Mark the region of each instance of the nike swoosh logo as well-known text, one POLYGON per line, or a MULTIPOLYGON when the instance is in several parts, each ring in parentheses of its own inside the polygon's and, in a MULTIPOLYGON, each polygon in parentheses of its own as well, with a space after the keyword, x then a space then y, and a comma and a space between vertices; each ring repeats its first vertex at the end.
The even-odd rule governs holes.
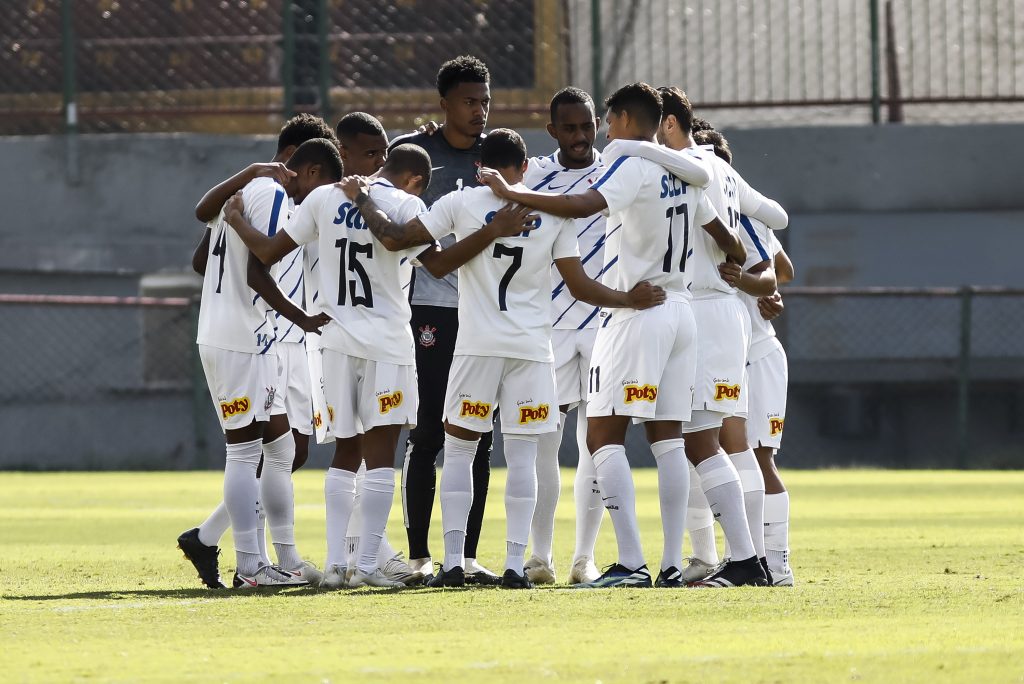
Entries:
POLYGON ((244 577, 240 578, 247 584, 252 587, 254 587, 259 586, 257 582, 244 577))

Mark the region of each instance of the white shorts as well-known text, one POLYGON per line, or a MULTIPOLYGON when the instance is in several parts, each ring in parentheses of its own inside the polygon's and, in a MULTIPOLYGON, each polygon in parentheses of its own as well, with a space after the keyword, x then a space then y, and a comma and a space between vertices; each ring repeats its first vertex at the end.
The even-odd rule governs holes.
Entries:
POLYGON ((696 329, 689 300, 670 300, 664 304, 635 314, 620 322, 612 321, 598 332, 590 370, 587 417, 598 417, 616 415, 631 416, 638 422, 649 420, 686 421, 690 418, 696 355, 695 345, 696 329))
POLYGON ((748 441, 752 448, 763 447, 780 448, 786 413, 788 380, 788 361, 785 353, 781 346, 768 355, 752 363, 748 368, 749 413, 746 425, 748 441))
POLYGON ((311 387, 313 415, 312 421, 317 443, 322 444, 333 441, 333 437, 330 433, 327 406, 324 385, 322 351, 319 347, 306 350, 308 369, 311 380, 311 387))
POLYGON ((737 296, 723 296, 717 298, 693 300, 693 310, 697 325, 697 358, 693 408, 721 413, 727 416, 742 415, 747 412, 744 374, 751 337, 751 324, 746 308, 737 296))
POLYGON ((539 434, 552 432, 557 429, 559 418, 553 363, 496 357, 455 355, 449 375, 445 405, 445 419, 450 423, 482 434, 491 430, 494 410, 500 407, 501 425, 503 434, 539 434))
POLYGON ((587 397, 588 374, 598 327, 579 329, 552 329, 552 345, 554 357, 558 402, 559 406, 567 405, 571 407, 587 397))
POLYGON ((243 428, 254 422, 267 422, 271 416, 286 413, 282 392, 278 392, 278 357, 273 351, 263 354, 245 353, 199 344, 200 357, 218 418, 224 431, 243 428))
POLYGON ((306 349, 304 343, 274 343, 279 359, 280 377, 278 387, 283 396, 290 427, 305 435, 311 435, 314 431, 310 372, 306 349))
POLYGON ((325 394, 330 432, 335 438, 342 439, 365 433, 375 427, 394 425, 413 427, 416 421, 418 397, 415 366, 373 361, 348 355, 331 349, 322 349, 325 394))

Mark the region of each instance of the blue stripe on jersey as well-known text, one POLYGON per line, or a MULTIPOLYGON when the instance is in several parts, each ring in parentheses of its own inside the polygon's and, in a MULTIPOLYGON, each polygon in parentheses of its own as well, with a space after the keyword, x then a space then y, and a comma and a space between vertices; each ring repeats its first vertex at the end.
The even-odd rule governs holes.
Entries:
POLYGON ((613 316, 613 314, 609 314, 606 318, 601 327, 607 327, 608 323, 609 323, 613 316))
POLYGON ((627 155, 623 155, 618 158, 608 169, 605 173, 595 184, 591 186, 591 189, 597 190, 617 169, 629 156, 627 155))
POLYGON ((590 322, 600 311, 600 307, 595 307, 591 313, 581 324, 577 329, 581 330, 585 329, 590 322))
POLYGON ((588 224, 581 232, 577 234, 577 238, 579 238, 583 235, 600 220, 604 217, 599 214, 588 224))
POLYGON ((262 324, 257 328, 254 330, 254 334, 259 332, 258 331, 261 329, 267 324, 267 320, 264 320, 262 324))
POLYGON ((276 233, 280 211, 285 195, 284 189, 278 189, 275 194, 270 220, 270 224, 268 228, 268 236, 273 237, 276 233))
POLYGON ((291 299, 302 285, 303 283, 303 275, 300 275, 295 287, 293 289, 288 295, 288 298, 291 299))
POLYGON ((284 278, 295 264, 300 254, 300 250, 295 250, 295 255, 292 261, 285 270, 285 271, 278 276, 278 282, 284 279, 284 278))
MULTIPOLYGON (((604 235, 596 242, 594 247, 586 256, 581 259, 582 264, 588 263, 598 252, 602 250, 608 237, 622 227, 622 223, 620 225, 604 235)), ((566 281, 562 280, 552 291, 552 300, 556 299, 561 293, 566 281)))
POLYGON ((317 258, 310 267, 310 271, 314 270, 317 266, 319 262, 319 258, 317 258))
POLYGON ((763 261, 769 261, 770 257, 762 245, 756 234, 751 222, 746 215, 741 215, 740 220, 748 235, 751 239, 759 253, 763 261))
POLYGON ((537 191, 539 190, 553 180, 558 174, 560 170, 555 170, 545 176, 539 184, 530 190, 537 191))
POLYGON ((269 351, 273 344, 276 339, 276 337, 269 339, 267 345, 257 354, 261 355, 265 355, 269 351))
MULTIPOLYGON (((557 325, 562 319, 580 300, 574 299, 572 303, 560 314, 553 324, 553 325, 557 325)), ((618 256, 616 255, 611 261, 604 266, 602 268, 595 278, 595 280, 599 278, 618 261, 618 256)))
POLYGON ((589 176, 585 175, 579 178, 571 185, 565 188, 562 194, 569 194, 575 187, 577 185, 589 176))

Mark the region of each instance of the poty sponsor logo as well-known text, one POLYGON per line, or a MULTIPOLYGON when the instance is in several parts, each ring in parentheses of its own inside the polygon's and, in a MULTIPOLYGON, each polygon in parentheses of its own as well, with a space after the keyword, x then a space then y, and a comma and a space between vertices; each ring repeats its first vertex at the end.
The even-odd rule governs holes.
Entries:
POLYGON ((241 415, 246 413, 250 410, 251 402, 248 397, 242 397, 220 403, 220 407, 223 419, 227 419, 236 415, 241 415))
POLYGON ((642 385, 633 384, 624 386, 624 402, 628 404, 638 401, 655 402, 657 398, 658 391, 658 387, 653 385, 642 385))
POLYGON ((332 422, 334 421, 334 417, 335 415, 333 406, 328 405, 327 407, 328 415, 329 420, 332 422))
POLYGON ((322 427, 323 423, 321 412, 317 411, 313 417, 313 422, 314 428, 318 430, 322 427))
POLYGON ((770 436, 775 436, 782 433, 784 428, 784 424, 785 420, 782 418, 772 418, 769 420, 770 428, 770 436))
POLYGON ((535 406, 521 406, 519 409, 520 413, 519 418, 519 424, 524 425, 533 422, 542 422, 547 420, 550 412, 549 405, 545 404, 535 406))
POLYGON ((740 387, 738 384, 730 385, 723 383, 717 383, 715 386, 716 390, 715 397, 715 401, 732 400, 738 400, 740 395, 740 387))
POLYGON ((486 419, 490 416, 491 408, 491 404, 482 402, 474 402, 464 400, 461 404, 460 417, 474 417, 482 419, 486 419))
POLYGON ((383 415, 388 413, 393 409, 398 408, 403 403, 403 393, 400 391, 393 391, 395 392, 380 395, 378 396, 379 408, 379 413, 383 415))

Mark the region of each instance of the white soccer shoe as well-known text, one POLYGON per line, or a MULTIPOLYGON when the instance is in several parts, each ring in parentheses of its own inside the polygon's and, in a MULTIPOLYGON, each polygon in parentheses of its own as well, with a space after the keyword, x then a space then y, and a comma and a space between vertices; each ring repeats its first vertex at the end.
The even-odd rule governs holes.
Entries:
POLYGON ((582 556, 575 559, 573 563, 569 578, 569 584, 573 585, 590 583, 596 581, 601 575, 592 558, 588 556, 582 556))
POLYGON ((787 566, 785 571, 775 569, 771 569, 772 582, 772 586, 789 587, 794 586, 794 575, 791 567, 787 566))
POLYGON ((388 578, 379 567, 369 574, 356 569, 348 583, 349 588, 358 588, 364 586, 395 588, 404 588, 407 586, 402 582, 388 578))
POLYGON ((414 571, 404 560, 403 554, 400 552, 394 556, 383 564, 380 569, 384 576, 391 580, 399 582, 406 586, 415 586, 423 582, 424 575, 422 572, 414 571))
POLYGON ((305 580, 295 576, 275 566, 269 565, 263 565, 252 575, 242 575, 236 571, 233 580, 233 588, 238 589, 253 589, 261 587, 273 587, 298 586, 306 584, 305 580))
POLYGON ((342 565, 334 564, 328 566, 319 585, 321 589, 330 590, 337 590, 347 587, 347 567, 342 565))
POLYGON ((301 579, 307 584, 311 586, 319 586, 324 578, 324 573, 319 570, 312 562, 304 560, 297 568, 287 570, 288 573, 301 579))
POLYGON ((524 565, 525 574, 528 580, 533 584, 551 584, 555 583, 555 571, 553 565, 536 556, 532 556, 524 565))
POLYGON ((687 558, 687 566, 683 570, 681 574, 681 579, 684 585, 688 585, 697 582, 701 581, 712 575, 721 564, 709 564, 697 558, 687 558))

